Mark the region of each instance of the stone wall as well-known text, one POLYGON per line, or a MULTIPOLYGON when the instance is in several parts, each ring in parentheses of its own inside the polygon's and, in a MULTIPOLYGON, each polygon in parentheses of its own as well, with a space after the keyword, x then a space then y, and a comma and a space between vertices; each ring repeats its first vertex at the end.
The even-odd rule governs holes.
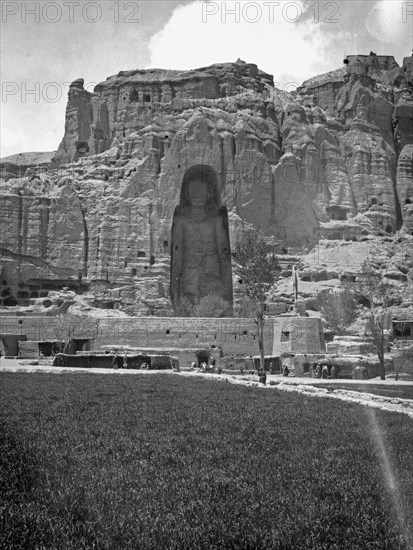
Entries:
POLYGON ((287 317, 275 317, 273 320, 274 331, 272 355, 281 355, 282 353, 305 354, 317 354, 325 352, 325 346, 322 322, 320 318, 301 317, 287 317))
MULTIPOLYGON (((118 344, 146 348, 203 348, 208 349, 213 345, 217 347, 221 346, 225 355, 257 355, 259 351, 256 335, 254 319, 228 318, 217 319, 207 318, 190 318, 132 317, 119 319, 113 318, 99 318, 91 328, 83 326, 81 332, 74 323, 70 328, 71 338, 91 338, 91 349, 99 350, 104 345, 118 344)), ((28 340, 38 340, 59 339, 56 330, 56 321, 51 317, 9 317, 0 319, 0 334, 25 334, 28 340), (17 321, 23 321, 21 327, 17 321)), ((265 326, 265 354, 270 355, 273 348, 273 321, 268 319, 265 326)))

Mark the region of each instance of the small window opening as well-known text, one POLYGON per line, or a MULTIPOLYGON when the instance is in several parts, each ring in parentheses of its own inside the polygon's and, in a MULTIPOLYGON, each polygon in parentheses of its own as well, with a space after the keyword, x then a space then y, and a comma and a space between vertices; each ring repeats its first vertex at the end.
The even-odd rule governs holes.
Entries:
POLYGON ((282 331, 281 336, 281 342, 289 342, 290 340, 290 332, 284 331, 282 331))
POLYGON ((139 97, 138 91, 134 89, 130 94, 129 99, 132 102, 136 102, 138 101, 139 97))
POLYGON ((151 101, 151 97, 150 94, 144 94, 143 99, 145 103, 149 103, 151 101))

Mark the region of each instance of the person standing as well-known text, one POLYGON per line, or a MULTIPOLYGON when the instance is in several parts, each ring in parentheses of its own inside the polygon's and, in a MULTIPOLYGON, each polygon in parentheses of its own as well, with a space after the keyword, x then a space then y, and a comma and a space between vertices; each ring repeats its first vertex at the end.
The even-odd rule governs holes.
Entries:
POLYGON ((210 362, 211 370, 214 374, 215 371, 215 368, 216 362, 215 358, 212 356, 210 358, 210 362))

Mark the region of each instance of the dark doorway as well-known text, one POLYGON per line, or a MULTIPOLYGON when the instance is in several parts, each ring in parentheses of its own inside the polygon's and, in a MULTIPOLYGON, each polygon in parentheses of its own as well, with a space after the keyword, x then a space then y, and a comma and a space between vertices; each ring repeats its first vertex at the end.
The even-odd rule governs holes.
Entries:
POLYGON ((346 220, 347 218, 347 212, 344 208, 334 205, 336 206, 327 207, 326 210, 327 213, 332 220, 346 220))
POLYGON ((88 339, 72 339, 72 353, 76 353, 78 351, 89 351, 90 349, 90 340, 88 339))
POLYGON ((49 342, 45 341, 47 342, 39 342, 38 345, 39 354, 41 353, 44 357, 48 357, 53 356, 61 351, 59 343, 51 341, 49 342))
POLYGON ((207 351, 204 350, 202 351, 197 352, 198 366, 200 366, 202 362, 205 362, 207 365, 209 360, 209 355, 207 351))

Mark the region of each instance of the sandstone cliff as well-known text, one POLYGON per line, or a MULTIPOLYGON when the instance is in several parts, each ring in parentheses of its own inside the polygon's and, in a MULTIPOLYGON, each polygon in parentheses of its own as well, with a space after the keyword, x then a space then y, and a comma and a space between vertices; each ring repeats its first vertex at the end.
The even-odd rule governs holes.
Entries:
MULTIPOLYGON (((103 308, 119 308, 130 314, 170 314, 169 279, 171 221, 185 171, 194 164, 207 164, 216 171, 223 199, 229 210, 231 237, 234 242, 245 223, 261 227, 278 252, 281 246, 298 255, 308 254, 321 239, 340 242, 359 241, 369 235, 384 238, 402 237, 408 251, 413 230, 413 187, 412 162, 413 140, 412 58, 406 58, 400 68, 391 56, 348 56, 343 68, 308 80, 293 94, 274 89, 272 76, 245 62, 218 64, 192 71, 140 70, 122 72, 97 85, 93 94, 84 89, 82 78, 72 83, 69 91, 64 137, 52 161, 16 172, 11 161, 2 162, 0 233, 2 250, 2 306, 28 305, 30 300, 46 297, 49 290, 68 289, 91 293, 91 305, 103 308)), ((349 267, 340 264, 333 269, 338 279, 349 267)))

